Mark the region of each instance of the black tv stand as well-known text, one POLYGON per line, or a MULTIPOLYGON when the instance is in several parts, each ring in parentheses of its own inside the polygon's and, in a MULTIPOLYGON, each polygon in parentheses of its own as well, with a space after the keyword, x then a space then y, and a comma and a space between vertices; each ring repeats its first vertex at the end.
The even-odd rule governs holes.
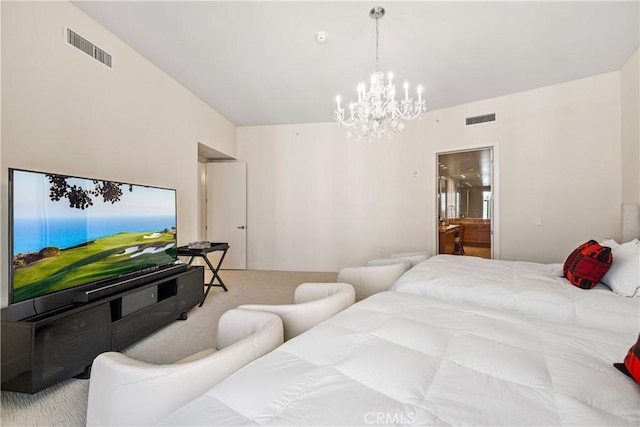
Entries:
POLYGON ((89 379, 90 377, 92 364, 85 367, 85 369, 79 374, 74 376, 73 378, 80 379, 89 379))
POLYGON ((60 309, 19 319, 15 318, 12 310, 2 309, 1 336, 1 390, 34 393, 71 377, 88 378, 93 360, 98 354, 108 351, 119 351, 160 328, 178 319, 183 320, 187 319, 187 312, 203 300, 204 267, 191 267, 162 277, 154 276, 150 279, 137 282, 135 286, 86 303, 75 303, 60 309))
POLYGON ((150 270, 144 274, 125 279, 115 281, 111 281, 93 289, 85 290, 74 293, 74 302, 79 302, 83 303, 92 302, 107 297, 116 293, 120 293, 125 290, 134 288, 142 284, 169 276, 185 270, 188 268, 186 264, 175 264, 163 268, 150 270))

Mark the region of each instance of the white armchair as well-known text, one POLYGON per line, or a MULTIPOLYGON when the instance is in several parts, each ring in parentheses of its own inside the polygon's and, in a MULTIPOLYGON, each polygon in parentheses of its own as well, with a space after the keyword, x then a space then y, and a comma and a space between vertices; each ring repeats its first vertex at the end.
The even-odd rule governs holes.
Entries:
POLYGON ((396 258, 383 258, 369 261, 364 267, 350 267, 344 268, 339 271, 337 281, 344 282, 353 285, 356 295, 356 301, 359 301, 379 292, 387 291, 395 282, 399 277, 411 268, 411 263, 407 260, 396 258))
POLYGON ((283 326, 280 317, 270 313, 234 309, 224 313, 219 321, 217 340, 218 351, 207 349, 169 365, 158 365, 135 360, 115 351, 100 354, 93 362, 90 382, 87 415, 87 426, 154 425, 174 411, 205 392, 250 362, 271 351, 283 343, 283 326))
POLYGON ((294 295, 294 303, 286 305, 270 305, 254 304, 240 305, 238 309, 263 311, 276 314, 281 317, 284 327, 284 340, 286 341, 304 332, 319 323, 333 316, 351 305, 355 302, 355 292, 352 285, 344 283, 303 283, 296 288, 294 295))
POLYGON ((395 253, 390 255, 390 258, 398 259, 402 259, 406 260, 410 262, 412 267, 421 262, 426 260, 430 257, 430 253, 425 251, 420 251, 418 252, 413 252, 395 253))

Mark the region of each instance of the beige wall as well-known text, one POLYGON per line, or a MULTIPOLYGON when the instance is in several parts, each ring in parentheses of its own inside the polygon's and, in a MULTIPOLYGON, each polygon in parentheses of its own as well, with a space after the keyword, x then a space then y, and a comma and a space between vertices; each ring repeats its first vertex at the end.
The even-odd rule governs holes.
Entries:
POLYGON ((640 76, 639 71, 640 55, 638 50, 634 55, 629 59, 621 71, 622 118, 622 203, 640 203, 640 101, 640 76))
POLYGON ((436 152, 462 148, 494 146, 498 166, 496 212, 500 222, 496 243, 501 258, 563 263, 570 250, 587 239, 620 235, 621 174, 621 113, 620 72, 607 74, 428 113, 420 120, 409 123, 403 134, 372 143, 347 141, 343 130, 333 123, 238 128, 238 158, 248 162, 248 269, 335 270, 392 252, 434 248, 436 216, 435 196, 436 152), (465 117, 496 112, 497 122, 465 126, 465 117), (534 225, 535 216, 544 221, 540 228, 534 225))
MULTIPOLYGON (((179 242, 184 243, 198 238, 198 165, 197 142, 202 143, 233 157, 236 150, 236 131, 235 126, 70 3, 64 2, 2 2, 2 100, 1 190, 6 195, 8 167, 21 168, 115 180, 177 189, 179 242), (113 69, 108 68, 65 42, 64 33, 65 25, 113 55, 113 69)), ((2 261, 1 290, 2 305, 6 305, 7 287, 7 243, 3 237, 0 257, 2 261)), ((7 200, 2 196, 2 236, 7 230, 7 200)))

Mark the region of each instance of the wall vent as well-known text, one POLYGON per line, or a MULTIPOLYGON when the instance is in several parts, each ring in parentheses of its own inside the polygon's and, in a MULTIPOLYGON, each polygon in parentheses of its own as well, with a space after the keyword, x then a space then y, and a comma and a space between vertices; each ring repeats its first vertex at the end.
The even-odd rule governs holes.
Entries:
POLYGON ((111 55, 106 52, 73 31, 68 28, 66 29, 67 35, 67 43, 77 48, 110 68, 112 67, 112 59, 111 55))
POLYGON ((471 117, 466 118, 466 125, 469 125, 481 123, 493 121, 495 121, 496 117, 496 113, 491 113, 493 114, 488 114, 479 116, 471 117))

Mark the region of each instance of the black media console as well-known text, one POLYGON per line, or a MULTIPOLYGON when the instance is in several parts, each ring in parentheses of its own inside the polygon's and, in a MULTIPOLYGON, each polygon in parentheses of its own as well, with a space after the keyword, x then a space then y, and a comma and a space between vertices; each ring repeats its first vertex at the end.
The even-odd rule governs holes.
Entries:
POLYGON ((190 267, 189 269, 172 275, 143 282, 135 287, 84 303, 76 302, 71 306, 18 320, 10 318, 10 310, 2 309, 1 336, 1 390, 34 393, 73 376, 87 376, 94 358, 101 353, 108 351, 120 351, 154 331, 178 319, 185 320, 187 312, 203 300, 204 267, 190 267))

